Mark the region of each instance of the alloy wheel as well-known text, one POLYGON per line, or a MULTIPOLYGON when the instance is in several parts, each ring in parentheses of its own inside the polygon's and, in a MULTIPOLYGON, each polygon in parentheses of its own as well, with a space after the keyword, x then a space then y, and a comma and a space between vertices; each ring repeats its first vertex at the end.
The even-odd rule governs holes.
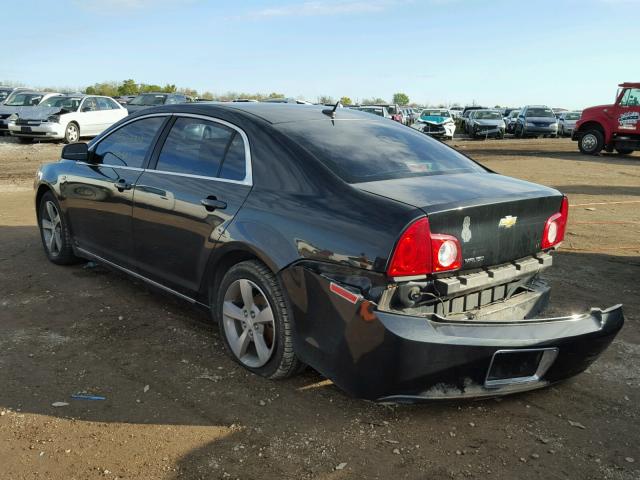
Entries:
POLYGON ((67 139, 68 139, 70 143, 76 142, 79 138, 79 134, 77 126, 74 124, 69 124, 67 127, 67 139))
POLYGON ((263 366, 271 359, 275 345, 275 322, 272 308, 264 292, 253 282, 247 279, 239 279, 230 284, 224 296, 222 315, 223 328, 229 345, 236 358, 243 364, 252 368, 258 368, 263 366))
POLYGON ((50 255, 57 256, 61 253, 62 247, 62 227, 60 215, 54 202, 50 201, 46 201, 41 216, 41 226, 45 245, 50 255))

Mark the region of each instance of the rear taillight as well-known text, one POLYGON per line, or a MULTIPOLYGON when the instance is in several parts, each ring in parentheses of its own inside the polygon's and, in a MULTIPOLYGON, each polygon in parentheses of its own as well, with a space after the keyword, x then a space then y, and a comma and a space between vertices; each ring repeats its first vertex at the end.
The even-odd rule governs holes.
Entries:
POLYGON ((431 234, 428 219, 423 217, 410 224, 402 234, 396 245, 387 269, 387 275, 391 277, 403 277, 420 276, 432 273, 455 270, 461 268, 461 247, 456 237, 442 234, 431 234))
POLYGON ((567 221, 568 221, 568 212, 569 206, 567 197, 563 197, 560 211, 549 218, 545 224, 541 243, 541 247, 543 250, 551 248, 558 245, 563 241, 565 233, 567 221))

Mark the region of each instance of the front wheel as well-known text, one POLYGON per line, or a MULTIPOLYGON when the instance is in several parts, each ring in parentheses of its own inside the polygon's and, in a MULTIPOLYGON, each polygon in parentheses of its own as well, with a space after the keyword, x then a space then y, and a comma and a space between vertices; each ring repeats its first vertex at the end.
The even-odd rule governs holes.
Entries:
POLYGON ((79 127, 76 123, 72 122, 67 125, 65 130, 64 143, 68 144, 71 143, 75 143, 79 141, 80 137, 80 131, 79 127))
POLYGON ((632 149, 616 148, 616 152, 619 154, 624 155, 628 155, 632 153, 633 153, 634 150, 632 149))
POLYGON ((578 143, 579 149, 581 153, 586 154, 595 155, 599 153, 604 147, 604 138, 602 133, 598 130, 589 130, 583 134, 578 143))
POLYGON ((61 265, 67 265, 75 263, 79 260, 73 253, 72 243, 70 231, 61 211, 59 204, 54 195, 49 191, 43 195, 38 206, 38 224, 45 253, 51 262, 61 265))
POLYGON ((301 365, 293 350, 292 325, 293 321, 291 310, 285 292, 277 278, 266 265, 258 261, 253 260, 239 263, 230 269, 223 278, 215 296, 215 304, 211 307, 219 323, 220 331, 227 350, 233 359, 251 372, 270 379, 279 379, 291 376, 299 370, 301 365))

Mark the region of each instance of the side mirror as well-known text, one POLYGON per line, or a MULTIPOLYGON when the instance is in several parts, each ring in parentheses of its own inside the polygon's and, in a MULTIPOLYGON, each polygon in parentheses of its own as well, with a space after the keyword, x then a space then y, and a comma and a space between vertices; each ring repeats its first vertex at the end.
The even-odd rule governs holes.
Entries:
POLYGON ((62 158, 64 159, 83 162, 87 162, 89 158, 88 145, 85 143, 72 143, 64 146, 62 150, 62 158))

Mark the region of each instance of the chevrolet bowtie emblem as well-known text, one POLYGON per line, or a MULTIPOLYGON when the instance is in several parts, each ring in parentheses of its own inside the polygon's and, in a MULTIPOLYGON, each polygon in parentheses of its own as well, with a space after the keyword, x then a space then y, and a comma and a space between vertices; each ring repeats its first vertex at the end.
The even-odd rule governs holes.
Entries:
POLYGON ((516 224, 517 220, 517 216, 512 216, 508 215, 500 219, 499 223, 499 227, 502 228, 510 228, 514 226, 516 224))

